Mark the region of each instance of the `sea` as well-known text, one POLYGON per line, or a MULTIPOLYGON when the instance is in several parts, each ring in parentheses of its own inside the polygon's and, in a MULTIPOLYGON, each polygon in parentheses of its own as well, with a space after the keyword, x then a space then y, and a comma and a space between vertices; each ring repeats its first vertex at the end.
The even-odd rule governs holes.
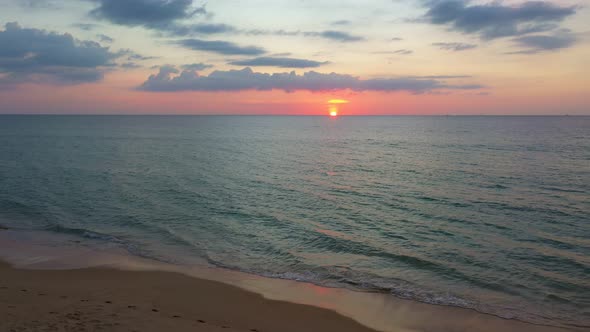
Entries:
POLYGON ((468 308, 497 316, 546 325, 590 327, 590 117, 576 116, 344 116, 332 118, 321 116, 48 116, 0 115, 0 226, 13 230, 76 236, 82 244, 121 248, 134 255, 177 265, 217 267, 273 278, 289 279, 330 287, 380 293, 432 304, 468 308))

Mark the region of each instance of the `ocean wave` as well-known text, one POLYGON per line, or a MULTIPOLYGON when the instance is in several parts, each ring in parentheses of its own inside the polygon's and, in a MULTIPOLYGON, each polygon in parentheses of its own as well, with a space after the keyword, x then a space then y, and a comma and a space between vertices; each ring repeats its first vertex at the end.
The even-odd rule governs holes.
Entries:
POLYGON ((51 225, 44 228, 41 230, 58 233, 73 235, 83 238, 87 239, 96 240, 107 242, 120 244, 124 244, 125 242, 115 236, 107 234, 82 228, 73 228, 55 224, 56 225, 51 225))

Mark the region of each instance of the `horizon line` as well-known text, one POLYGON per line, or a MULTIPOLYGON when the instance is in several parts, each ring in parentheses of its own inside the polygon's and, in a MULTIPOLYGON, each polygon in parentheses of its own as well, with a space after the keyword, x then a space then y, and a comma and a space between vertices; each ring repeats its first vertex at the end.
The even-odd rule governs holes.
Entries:
MULTIPOLYGON (((219 114, 209 113, 203 114, 161 113, 109 113, 49 113, 0 113, 0 116, 243 116, 247 117, 266 116, 289 117, 326 117, 330 118, 330 114, 235 114, 229 113, 219 114)), ((590 113, 586 114, 354 114, 338 115, 337 118, 344 117, 585 117, 590 116, 590 113)))

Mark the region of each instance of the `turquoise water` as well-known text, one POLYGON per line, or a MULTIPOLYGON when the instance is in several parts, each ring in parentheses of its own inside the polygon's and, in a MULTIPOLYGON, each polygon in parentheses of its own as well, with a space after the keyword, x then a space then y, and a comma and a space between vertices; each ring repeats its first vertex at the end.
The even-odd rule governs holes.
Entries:
POLYGON ((544 324, 590 326, 590 117, 313 117, 149 116, 0 116, 0 224, 12 228, 67 233, 107 245, 124 247, 134 254, 183 265, 212 265, 267 276, 306 281, 327 286, 386 292, 401 297, 430 303, 465 307, 509 318, 544 324))

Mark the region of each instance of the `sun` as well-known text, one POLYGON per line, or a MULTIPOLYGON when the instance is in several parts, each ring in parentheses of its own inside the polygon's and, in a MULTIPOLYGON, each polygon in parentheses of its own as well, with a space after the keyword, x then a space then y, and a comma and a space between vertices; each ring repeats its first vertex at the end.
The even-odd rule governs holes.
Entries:
POLYGON ((328 104, 329 116, 334 118, 338 116, 339 114, 339 107, 340 105, 349 103, 349 101, 342 99, 329 99, 328 104))
POLYGON ((338 115, 338 107, 335 105, 330 105, 329 108, 329 113, 330 117, 337 117, 338 115))

